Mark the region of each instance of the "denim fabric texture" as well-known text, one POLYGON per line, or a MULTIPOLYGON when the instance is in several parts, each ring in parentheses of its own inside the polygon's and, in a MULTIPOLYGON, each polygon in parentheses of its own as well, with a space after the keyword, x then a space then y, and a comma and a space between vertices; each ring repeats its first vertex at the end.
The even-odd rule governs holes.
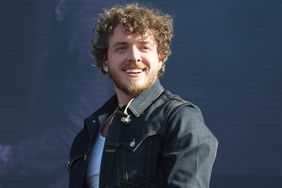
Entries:
MULTIPOLYGON (((123 114, 119 113, 116 114, 109 129, 109 133, 106 139, 101 162, 100 183, 100 188, 162 188, 167 187, 172 188, 208 188, 211 176, 212 169, 216 155, 218 143, 216 138, 206 126, 201 112, 198 107, 190 102, 186 101, 164 89, 158 79, 151 87, 143 92, 133 100, 129 107, 128 112, 132 120, 127 124, 121 121, 123 114)), ((110 114, 118 107, 116 95, 109 99, 100 109, 86 119, 84 128, 76 137, 71 148, 69 163, 69 188, 86 188, 85 177, 85 173, 92 143, 98 135, 99 128, 109 113, 110 114)))

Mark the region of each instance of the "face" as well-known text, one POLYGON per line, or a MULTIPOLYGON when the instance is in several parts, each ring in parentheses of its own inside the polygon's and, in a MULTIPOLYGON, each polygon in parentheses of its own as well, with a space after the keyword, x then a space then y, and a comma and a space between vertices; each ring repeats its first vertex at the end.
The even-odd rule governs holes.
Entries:
POLYGON ((123 27, 119 25, 115 29, 112 35, 109 40, 108 49, 108 58, 103 67, 115 84, 116 94, 117 92, 118 97, 131 98, 139 94, 146 89, 149 88, 158 77, 158 73, 161 68, 162 64, 161 60, 161 54, 158 52, 156 43, 152 32, 148 31, 142 35, 136 33, 132 34, 128 34, 124 31, 123 27))

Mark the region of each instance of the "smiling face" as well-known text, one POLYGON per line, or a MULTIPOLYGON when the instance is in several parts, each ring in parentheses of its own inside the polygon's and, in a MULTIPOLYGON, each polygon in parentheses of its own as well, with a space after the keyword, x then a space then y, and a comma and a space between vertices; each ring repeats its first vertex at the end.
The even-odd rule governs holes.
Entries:
POLYGON ((146 89, 149 88, 158 77, 158 73, 161 68, 162 64, 161 60, 161 55, 157 49, 157 45, 152 32, 148 31, 141 35, 138 33, 130 34, 126 33, 122 26, 118 25, 114 30, 112 35, 109 40, 108 47, 107 61, 103 65, 104 71, 108 73, 110 77, 114 82, 116 91, 118 98, 120 104, 125 104, 132 98, 136 96, 146 89))

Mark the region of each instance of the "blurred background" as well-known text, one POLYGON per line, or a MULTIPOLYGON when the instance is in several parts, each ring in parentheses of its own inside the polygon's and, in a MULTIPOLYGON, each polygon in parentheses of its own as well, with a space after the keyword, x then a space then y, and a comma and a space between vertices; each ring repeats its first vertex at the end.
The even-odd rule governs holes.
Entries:
MULTIPOLYGON (((217 0, 193 0, 179 1, 144 0, 139 2, 148 6, 160 9, 174 16, 175 35, 172 46, 172 54, 167 63, 166 74, 161 79, 162 84, 169 90, 198 105, 202 109, 207 125, 219 140, 219 147, 211 181, 211 188, 266 188, 279 187, 282 182, 282 58, 282 2, 278 0, 239 0, 235 1, 217 0)), ((95 17, 103 8, 116 4, 122 4, 134 1, 126 0, 109 0, 105 1, 91 0, 2 0, 0 8, 0 125, 0 188, 26 187, 31 188, 66 188, 68 172, 66 168, 70 146, 74 137, 83 125, 83 119, 93 112, 109 98, 114 92, 111 81, 102 75, 98 69, 91 65, 96 63, 90 58, 90 47, 95 17)))

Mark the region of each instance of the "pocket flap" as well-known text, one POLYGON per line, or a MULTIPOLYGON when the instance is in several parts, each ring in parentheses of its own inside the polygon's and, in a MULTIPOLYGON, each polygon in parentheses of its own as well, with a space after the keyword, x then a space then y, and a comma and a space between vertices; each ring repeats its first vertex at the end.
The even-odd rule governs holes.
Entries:
POLYGON ((124 146, 125 147, 132 152, 135 152, 144 141, 149 137, 159 134, 162 131, 160 130, 156 131, 154 131, 152 132, 139 135, 135 134, 124 136, 121 141, 118 141, 109 136, 110 137, 107 137, 105 144, 105 150, 107 153, 114 152, 120 147, 124 146))

